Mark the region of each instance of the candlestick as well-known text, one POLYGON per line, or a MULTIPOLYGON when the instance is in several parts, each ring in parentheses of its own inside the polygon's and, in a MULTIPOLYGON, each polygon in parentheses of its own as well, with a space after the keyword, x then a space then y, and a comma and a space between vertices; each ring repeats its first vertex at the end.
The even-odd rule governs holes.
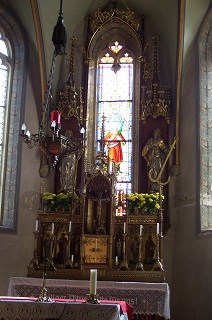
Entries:
POLYGON ((72 221, 70 221, 69 224, 69 232, 71 232, 71 227, 72 221))
POLYGON ((52 234, 54 234, 54 223, 52 223, 52 234))
POLYGON ((126 222, 124 222, 124 235, 126 232, 126 222))
POLYGON ((142 236, 142 233, 143 227, 144 226, 140 225, 140 236, 142 236))
POLYGON ((157 223, 157 234, 159 234, 159 223, 157 223))
POLYGON ((39 231, 38 230, 38 219, 36 219, 35 228, 35 232, 39 231))
POLYGON ((97 269, 91 269, 90 272, 90 295, 96 295, 97 278, 97 269))

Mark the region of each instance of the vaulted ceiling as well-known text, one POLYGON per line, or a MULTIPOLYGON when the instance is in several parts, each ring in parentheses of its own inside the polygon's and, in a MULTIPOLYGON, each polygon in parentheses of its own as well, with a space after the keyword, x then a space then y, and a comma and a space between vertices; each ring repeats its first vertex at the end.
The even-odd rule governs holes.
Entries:
MULTIPOLYGON (((184 51, 184 61, 186 61, 188 51, 195 38, 202 20, 212 0, 129 0, 125 0, 126 5, 134 12, 140 16, 144 15, 150 24, 156 31, 162 41, 171 62, 171 72, 174 78, 176 71, 176 61, 178 37, 178 21, 179 15, 178 4, 185 4, 185 16, 184 41, 183 45, 184 51)), ((44 44, 45 55, 47 71, 49 70, 53 52, 54 49, 51 40, 53 29, 56 23, 60 7, 60 0, 33 0, 29 1, 23 0, 4 0, 4 2, 9 3, 18 14, 27 32, 35 51, 37 50, 37 43, 35 27, 32 10, 32 3, 36 4, 38 8, 38 14, 40 18, 40 22, 44 44)), ((96 0, 63 0, 63 12, 64 20, 68 36, 68 40, 73 35, 74 31, 81 22, 87 17, 95 12, 101 3, 101 8, 105 8, 113 0, 104 0, 100 1, 96 0)), ((123 0, 119 0, 116 2, 123 2, 123 0)))

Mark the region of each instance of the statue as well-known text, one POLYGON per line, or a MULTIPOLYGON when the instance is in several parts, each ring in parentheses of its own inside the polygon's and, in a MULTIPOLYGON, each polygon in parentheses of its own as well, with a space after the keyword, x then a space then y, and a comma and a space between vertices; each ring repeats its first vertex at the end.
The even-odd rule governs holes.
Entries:
POLYGON ((147 240, 145 244, 145 258, 144 260, 146 264, 151 264, 155 262, 154 255, 154 251, 156 247, 155 243, 153 242, 152 237, 153 236, 149 235, 147 240))
POLYGON ((116 243, 116 257, 117 255, 120 260, 122 256, 122 243, 120 239, 120 237, 116 243))
POLYGON ((66 259, 67 255, 67 252, 68 240, 65 235, 65 233, 62 233, 61 236, 57 242, 59 249, 59 250, 57 254, 57 262, 60 263, 64 263, 66 259))
POLYGON ((137 235, 134 238, 134 240, 131 245, 131 251, 133 255, 133 263, 137 263, 139 258, 139 249, 140 241, 137 235))
MULTIPOLYGON (((75 152, 73 153, 69 153, 62 158, 61 160, 59 169, 60 173, 60 178, 61 190, 64 191, 69 191, 74 192, 75 182, 76 159, 76 154, 75 152)), ((71 130, 67 130, 69 131, 66 131, 65 136, 71 139, 73 138, 73 133, 71 130)))
MULTIPOLYGON (((156 180, 158 176, 168 153, 168 149, 161 136, 161 131, 160 129, 156 129, 155 128, 153 137, 148 140, 142 151, 142 155, 146 161, 147 162, 148 170, 148 175, 150 171, 151 169, 151 178, 155 180, 156 180)), ((154 182, 149 179, 148 182, 148 192, 152 193, 155 192, 159 192, 159 184, 155 182, 154 182)))

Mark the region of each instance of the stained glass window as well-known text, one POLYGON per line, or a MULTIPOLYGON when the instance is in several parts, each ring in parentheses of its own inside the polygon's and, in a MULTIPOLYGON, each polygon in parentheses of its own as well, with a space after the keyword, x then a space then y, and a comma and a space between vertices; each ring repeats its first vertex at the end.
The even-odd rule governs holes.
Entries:
POLYGON ((211 88, 212 84, 212 62, 211 57, 212 51, 211 47, 212 33, 211 23, 212 19, 212 11, 210 11, 208 15, 207 15, 201 28, 199 41, 200 83, 200 154, 200 213, 201 231, 207 231, 212 230, 212 92, 211 88))
POLYGON ((6 60, 4 56, 7 56, 8 54, 5 42, 1 40, 0 41, 0 88, 0 170, 1 172, 2 156, 3 136, 5 120, 5 116, 6 100, 7 96, 8 78, 8 69, 7 64, 3 63, 3 57, 5 62, 5 60, 6 60))
MULTIPOLYGON (((109 168, 110 172, 115 171, 117 180, 116 186, 117 198, 117 214, 124 214, 125 211, 123 203, 125 196, 131 192, 131 186, 132 146, 132 115, 133 61, 129 54, 124 52, 118 59, 116 56, 110 57, 108 53, 103 58, 101 56, 97 71, 98 82, 97 80, 97 107, 98 111, 97 124, 97 150, 105 153, 109 159, 109 168)), ((115 42, 114 46, 111 46, 111 51, 118 53, 123 47, 117 42, 115 42)))
POLYGON ((1 13, 0 18, 0 101, 0 146, 1 144, 0 156, 1 161, 0 170, 0 232, 13 233, 16 228, 16 219, 18 210, 19 188, 19 177, 18 173, 20 170, 20 135, 19 135, 23 104, 25 92, 24 87, 25 83, 24 78, 26 64, 25 53, 25 45, 23 31, 17 18, 4 6, 2 6, 0 1, 0 9, 1 13))

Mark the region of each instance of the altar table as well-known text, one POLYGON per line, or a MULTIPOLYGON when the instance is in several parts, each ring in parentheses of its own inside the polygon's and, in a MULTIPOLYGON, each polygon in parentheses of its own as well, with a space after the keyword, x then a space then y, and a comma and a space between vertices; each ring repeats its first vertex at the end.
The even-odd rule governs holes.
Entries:
MULTIPOLYGON (((155 318, 162 317, 162 319, 170 319, 170 295, 168 283, 155 283, 133 282, 123 282, 101 281, 97 281, 97 295, 100 300, 122 300, 133 306, 134 311, 134 315, 138 315, 137 319, 142 315, 156 315, 155 318)), ((46 280, 47 295, 53 299, 57 298, 74 299, 85 299, 89 291, 90 282, 82 280, 72 280, 50 279, 46 280)), ((20 296, 37 297, 39 296, 42 284, 42 279, 23 277, 13 277, 9 279, 8 294, 10 296, 20 296)))
POLYGON ((112 301, 105 303, 104 301, 97 304, 86 303, 81 301, 61 300, 60 299, 47 302, 39 302, 32 298, 25 298, 15 299, 11 297, 0 297, 0 319, 3 320, 97 320, 101 319, 108 320, 128 320, 128 315, 127 310, 132 316, 132 310, 129 310, 130 306, 123 305, 123 301, 119 303, 118 302, 112 303, 112 301), (123 307, 125 310, 124 312, 123 307))

